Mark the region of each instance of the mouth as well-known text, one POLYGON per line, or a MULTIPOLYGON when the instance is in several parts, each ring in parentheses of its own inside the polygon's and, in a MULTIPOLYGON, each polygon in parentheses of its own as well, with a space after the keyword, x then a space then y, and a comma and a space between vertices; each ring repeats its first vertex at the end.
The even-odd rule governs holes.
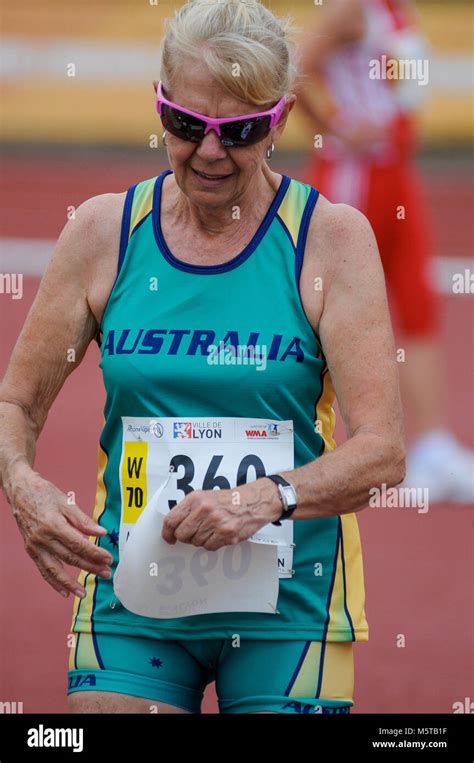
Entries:
POLYGON ((231 177, 232 173, 226 174, 214 174, 202 172, 198 171, 193 168, 191 168, 194 174, 198 177, 203 181, 207 183, 218 183, 222 182, 231 177))

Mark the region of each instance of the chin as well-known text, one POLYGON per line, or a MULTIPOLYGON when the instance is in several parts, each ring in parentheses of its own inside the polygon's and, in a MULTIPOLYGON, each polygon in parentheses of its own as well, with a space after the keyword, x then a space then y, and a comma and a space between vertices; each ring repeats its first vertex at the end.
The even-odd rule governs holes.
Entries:
POLYGON ((201 205, 207 201, 210 205, 215 206, 221 204, 228 203, 230 198, 232 198, 234 189, 233 179, 231 179, 223 186, 214 188, 210 187, 201 187, 197 184, 194 176, 190 175, 189 181, 184 183, 184 189, 186 194, 191 200, 195 200, 201 205))

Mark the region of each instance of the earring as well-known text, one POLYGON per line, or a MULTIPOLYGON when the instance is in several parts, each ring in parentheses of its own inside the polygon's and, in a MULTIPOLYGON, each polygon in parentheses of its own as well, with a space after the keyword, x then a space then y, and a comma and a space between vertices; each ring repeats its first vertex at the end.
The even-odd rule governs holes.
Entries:
POLYGON ((273 142, 272 141, 271 147, 268 148, 266 152, 266 156, 267 160, 271 160, 272 157, 275 149, 275 146, 273 142))
POLYGON ((167 133, 166 129, 163 133, 162 138, 162 142, 164 146, 167 146, 166 137, 167 133))

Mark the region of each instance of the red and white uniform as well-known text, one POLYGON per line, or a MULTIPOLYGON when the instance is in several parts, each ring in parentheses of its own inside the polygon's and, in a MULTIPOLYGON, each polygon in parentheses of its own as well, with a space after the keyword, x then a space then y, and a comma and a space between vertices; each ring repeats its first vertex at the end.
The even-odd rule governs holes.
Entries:
POLYGON ((359 209, 367 216, 375 231, 385 271, 388 290, 399 326, 406 335, 424 335, 432 333, 436 327, 437 301, 432 282, 432 262, 429 226, 419 180, 413 161, 416 145, 415 127, 411 111, 419 95, 424 96, 425 88, 416 82, 369 77, 371 62, 387 59, 422 58, 424 51, 423 40, 405 16, 402 5, 395 0, 365 0, 366 32, 362 40, 341 47, 329 57, 325 66, 324 75, 332 106, 331 119, 335 127, 343 132, 376 126, 382 128, 382 138, 359 150, 355 150, 334 136, 324 136, 324 148, 316 149, 307 167, 304 180, 317 188, 331 201, 347 203, 359 209))

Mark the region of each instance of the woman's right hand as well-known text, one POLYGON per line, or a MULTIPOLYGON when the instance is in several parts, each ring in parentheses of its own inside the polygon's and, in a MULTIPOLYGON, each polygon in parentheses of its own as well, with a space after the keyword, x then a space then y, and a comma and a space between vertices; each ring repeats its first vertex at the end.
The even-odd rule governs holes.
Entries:
POLYGON ((112 555, 89 540, 87 536, 103 536, 107 534, 107 530, 96 523, 52 483, 42 477, 29 466, 19 465, 12 480, 9 498, 16 521, 24 540, 26 550, 37 566, 42 576, 53 588, 67 598, 70 592, 83 598, 86 594, 84 589, 65 568, 64 563, 109 579, 112 575, 110 566, 113 560, 112 555))

